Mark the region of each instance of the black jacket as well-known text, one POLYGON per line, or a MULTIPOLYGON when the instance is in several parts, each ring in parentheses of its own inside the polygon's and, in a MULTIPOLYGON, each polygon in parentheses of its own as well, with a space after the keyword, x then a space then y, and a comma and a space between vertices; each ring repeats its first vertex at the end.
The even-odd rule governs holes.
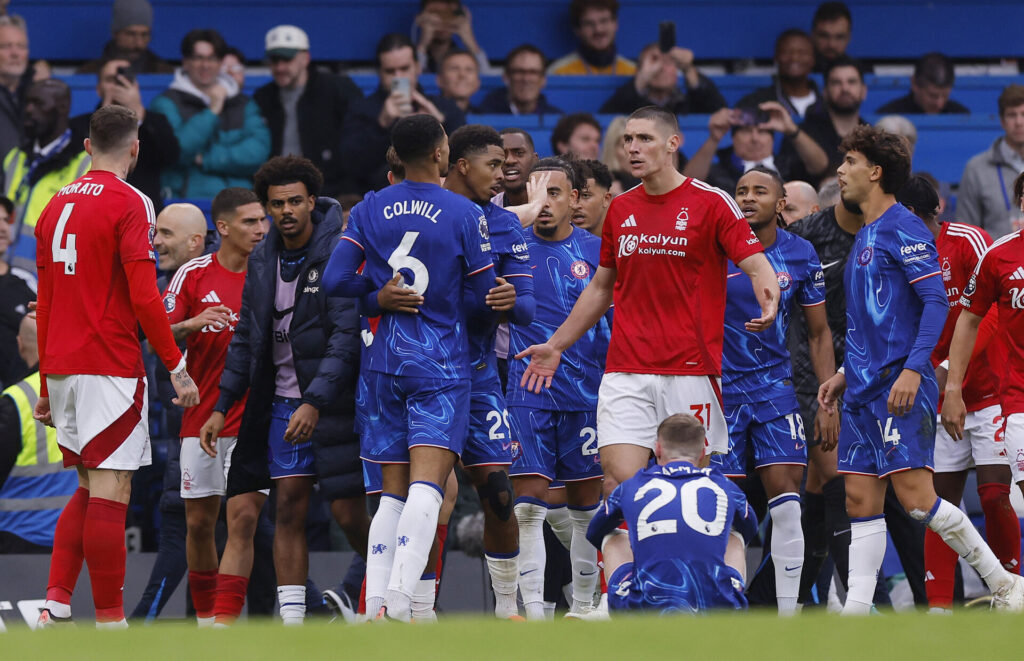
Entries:
MULTIPOLYGON (((773 75, 773 85, 756 89, 741 98, 736 104, 736 108, 753 108, 766 101, 778 101, 798 122, 801 117, 783 91, 776 77, 773 75)), ((825 112, 824 98, 815 81, 810 78, 809 83, 811 89, 815 94, 816 98, 813 104, 807 108, 803 116, 804 118, 809 114, 825 112)))
MULTIPOLYGON (((344 192, 361 195, 370 190, 378 190, 388 185, 387 178, 388 167, 385 154, 390 144, 390 126, 387 130, 379 125, 378 118, 389 92, 381 88, 371 95, 356 101, 351 106, 342 131, 341 150, 345 175, 344 192)), ((436 96, 426 96, 444 116, 443 128, 448 135, 466 123, 464 112, 452 101, 436 96)))
MULTIPOLYGON (((340 192, 342 173, 340 152, 338 148, 345 117, 352 103, 363 98, 362 92, 349 77, 320 71, 311 67, 308 72, 308 81, 297 103, 298 129, 303 155, 311 160, 321 171, 324 177, 324 195, 333 196, 340 192)), ((253 97, 266 121, 270 130, 272 142, 271 155, 281 155, 285 120, 284 108, 281 102, 279 87, 272 81, 255 90, 253 97)))
MULTIPOLYGON (((473 112, 484 114, 512 114, 507 86, 490 91, 473 112)), ((547 100, 545 95, 541 94, 538 100, 536 109, 530 115, 541 115, 550 114, 559 115, 563 114, 563 110, 553 105, 547 100)))
MULTIPOLYGON (((161 196, 161 174, 164 169, 177 163, 180 156, 180 147, 176 136, 167 118, 161 113, 147 110, 139 131, 140 149, 138 161, 135 168, 127 177, 127 182, 149 196, 154 203, 157 213, 164 207, 161 196)), ((89 124, 92 113, 85 113, 72 118, 69 123, 74 134, 87 136, 89 132, 89 124)))
POLYGON ((695 114, 709 114, 727 106, 726 101, 714 83, 704 75, 700 74, 698 86, 692 90, 684 85, 676 90, 676 94, 666 104, 657 104, 637 91, 633 77, 622 84, 600 108, 600 113, 627 115, 644 106, 659 105, 678 115, 695 114))
MULTIPOLYGON (((731 196, 734 192, 739 179, 743 174, 743 163, 735 157, 734 148, 730 146, 718 150, 716 154, 717 160, 710 167, 706 182, 727 191, 731 196)), ((793 151, 779 153, 774 155, 774 161, 775 167, 785 182, 792 178, 792 173, 797 166, 802 167, 799 156, 793 151), (793 162, 794 157, 799 163, 793 162)))
MULTIPOLYGON (((877 114, 917 115, 925 113, 924 109, 920 107, 914 98, 912 93, 908 93, 907 95, 893 100, 883 105, 876 110, 877 114)), ((970 114, 970 109, 954 100, 949 99, 939 114, 970 114)))
MULTIPOLYGON (((303 401, 319 409, 319 421, 312 435, 321 490, 329 500, 355 496, 362 492, 362 469, 355 476, 349 468, 358 462, 359 438, 355 428, 355 398, 361 343, 358 311, 354 299, 328 298, 322 283, 323 271, 341 235, 342 220, 340 204, 334 199, 320 197, 313 214, 314 229, 296 289, 294 310, 289 330, 294 366, 303 401)), ((233 460, 262 457, 245 465, 259 465, 267 472, 266 456, 271 404, 276 390, 271 338, 278 262, 283 243, 277 229, 273 227, 249 258, 239 320, 228 351, 215 410, 226 411, 249 390, 233 460)), ((258 476, 269 487, 269 473, 258 476)))

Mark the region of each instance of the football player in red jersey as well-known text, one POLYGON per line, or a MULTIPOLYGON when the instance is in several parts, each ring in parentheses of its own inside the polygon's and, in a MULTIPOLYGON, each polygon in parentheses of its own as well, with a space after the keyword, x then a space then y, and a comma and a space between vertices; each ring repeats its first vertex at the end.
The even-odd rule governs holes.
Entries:
POLYGON ((186 547, 190 592, 200 626, 213 624, 218 561, 214 530, 226 488, 227 472, 245 404, 244 397, 232 407, 213 456, 208 455, 200 445, 200 429, 213 410, 229 344, 238 320, 249 254, 266 234, 267 224, 263 208, 254 192, 243 188, 227 188, 214 197, 211 211, 221 242, 217 252, 190 260, 176 272, 164 295, 164 303, 176 341, 186 339, 188 366, 204 365, 199 385, 202 404, 187 410, 183 417, 181 431, 181 495, 185 502, 187 528, 186 547))
POLYGON ((108 106, 93 113, 85 147, 92 157, 92 170, 59 191, 45 208, 36 227, 39 292, 37 316, 43 390, 35 411, 36 418, 56 428, 66 467, 73 465, 79 470, 80 487, 64 509, 56 527, 45 609, 40 613, 39 626, 48 626, 71 616, 70 599, 84 560, 88 564, 98 627, 126 628, 122 596, 126 555, 124 529, 133 471, 151 462, 145 373, 136 329, 140 323, 156 354, 171 372, 176 404, 187 407, 199 404, 199 392, 174 341, 157 289, 152 246, 155 218, 152 201, 124 180, 136 163, 139 151, 138 119, 134 112, 121 106, 108 106))

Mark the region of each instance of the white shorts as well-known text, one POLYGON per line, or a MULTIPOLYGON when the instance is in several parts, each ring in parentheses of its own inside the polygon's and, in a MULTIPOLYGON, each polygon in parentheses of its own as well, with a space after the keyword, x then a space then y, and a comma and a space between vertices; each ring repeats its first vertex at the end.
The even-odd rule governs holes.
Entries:
POLYGON ((47 382, 52 419, 56 429, 58 443, 64 455, 64 465, 68 467, 80 464, 89 469, 134 470, 151 463, 151 450, 148 423, 148 387, 145 377, 131 378, 100 375, 47 375, 47 382))
POLYGON ((978 465, 1006 465, 1008 461, 1005 443, 1002 442, 1002 418, 1000 405, 993 405, 978 411, 968 412, 966 417, 963 440, 955 441, 945 430, 940 420, 937 424, 934 458, 934 469, 936 473, 959 472, 978 465))
POLYGON ((1003 440, 1012 474, 1012 479, 1015 484, 1024 481, 1024 413, 1015 413, 1005 417, 1003 431, 1003 440))
POLYGON ((599 391, 597 413, 598 448, 615 444, 629 444, 654 449, 658 425, 670 415, 681 413, 694 415, 707 429, 706 443, 709 454, 723 454, 729 452, 728 432, 722 406, 720 381, 716 377, 693 375, 663 375, 611 372, 603 376, 599 391))
POLYGON ((227 477, 231 462, 231 456, 237 440, 237 436, 230 437, 218 437, 216 445, 217 457, 211 457, 201 448, 198 437, 183 437, 181 441, 180 462, 180 494, 183 499, 194 499, 212 496, 225 496, 227 477))

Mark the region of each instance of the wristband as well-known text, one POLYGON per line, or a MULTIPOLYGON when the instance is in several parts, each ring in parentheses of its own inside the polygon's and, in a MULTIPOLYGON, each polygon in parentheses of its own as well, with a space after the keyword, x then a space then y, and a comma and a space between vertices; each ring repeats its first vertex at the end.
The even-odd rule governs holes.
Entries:
POLYGON ((948 359, 942 361, 938 366, 939 367, 944 369, 948 371, 949 369, 949 359, 947 358, 948 359))
POLYGON ((177 366, 169 372, 173 375, 176 375, 184 371, 186 367, 186 360, 184 355, 180 360, 177 366))
POLYGON ((837 370, 837 373, 842 374, 845 376, 845 368, 844 366, 840 366, 837 370))

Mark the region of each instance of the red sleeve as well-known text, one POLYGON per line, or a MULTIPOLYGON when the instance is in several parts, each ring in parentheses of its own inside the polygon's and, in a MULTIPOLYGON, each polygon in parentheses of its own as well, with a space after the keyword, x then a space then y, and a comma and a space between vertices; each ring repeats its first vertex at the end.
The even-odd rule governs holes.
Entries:
POLYGON ((41 378, 40 397, 48 397, 48 389, 45 375, 47 374, 45 362, 50 303, 52 296, 52 281, 50 275, 51 269, 44 267, 41 262, 38 269, 38 283, 36 307, 37 341, 41 378))
POLYGON ((715 218, 716 238, 718 243, 727 257, 735 264, 758 252, 763 252, 763 247, 752 230, 736 203, 723 192, 714 198, 712 214, 715 218))
POLYGON ((175 343, 159 293, 152 264, 146 261, 134 261, 123 264, 128 280, 131 300, 133 309, 145 335, 157 355, 169 371, 175 370, 182 361, 182 354, 175 343))
POLYGON ((615 256, 616 257, 615 241, 612 218, 618 216, 616 201, 613 200, 608 210, 602 232, 602 241, 601 245, 599 265, 606 268, 616 268, 615 256), (613 210, 617 211, 614 217, 613 210))
POLYGON ((994 273, 994 266, 996 259, 989 250, 982 258, 968 282, 963 295, 960 300, 960 304, 966 309, 979 316, 984 316, 997 300, 999 296, 998 283, 998 275, 994 273))
POLYGON ((155 216, 151 200, 144 195, 131 188, 125 195, 131 196, 136 195, 135 199, 129 199, 126 211, 120 216, 117 227, 118 237, 118 250, 122 264, 130 262, 143 260, 155 262, 155 257, 152 247, 153 233, 155 229, 155 216))
POLYGON ((985 351, 992 340, 996 337, 998 329, 998 306, 992 306, 982 320, 979 326, 977 337, 971 358, 972 361, 985 351))

